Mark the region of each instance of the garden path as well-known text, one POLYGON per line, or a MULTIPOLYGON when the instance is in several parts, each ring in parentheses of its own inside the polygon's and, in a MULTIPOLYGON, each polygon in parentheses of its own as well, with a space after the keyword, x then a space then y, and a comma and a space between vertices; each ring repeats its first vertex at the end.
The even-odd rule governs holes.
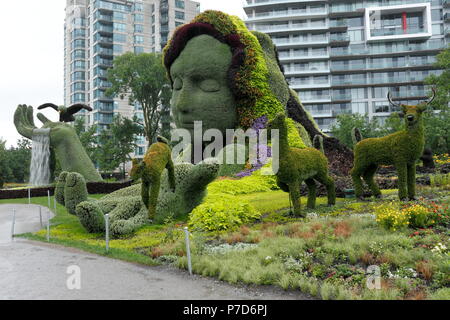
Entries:
POLYGON ((0 205, 0 239, 4 239, 0 243, 0 299, 30 299, 35 300, 60 299, 64 300, 73 299, 131 299, 162 300, 170 299, 181 300, 202 300, 206 299, 217 300, 257 300, 272 299, 276 300, 299 299, 310 299, 299 292, 288 292, 272 287, 262 287, 232 286, 216 280, 199 276, 189 276, 186 272, 166 267, 151 267, 138 265, 51 244, 22 240, 17 238, 13 241, 10 240, 12 209, 17 208, 16 231, 21 232, 32 232, 40 229, 39 214, 34 214, 37 208, 18 205, 0 205), (80 289, 68 289, 67 282, 76 286, 77 282, 74 276, 80 270, 80 289))

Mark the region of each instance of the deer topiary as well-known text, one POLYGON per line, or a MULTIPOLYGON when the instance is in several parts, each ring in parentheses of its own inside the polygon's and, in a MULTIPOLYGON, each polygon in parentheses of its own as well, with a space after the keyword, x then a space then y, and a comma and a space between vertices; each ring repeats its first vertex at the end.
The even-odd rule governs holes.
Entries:
POLYGON ((143 161, 140 163, 133 159, 133 165, 130 174, 133 179, 141 178, 142 182, 142 201, 148 209, 148 219, 153 220, 155 216, 157 203, 160 190, 161 176, 164 169, 168 170, 170 188, 175 192, 175 180, 174 165, 171 156, 171 150, 166 139, 158 135, 157 142, 151 145, 146 154, 143 161))
POLYGON ((315 208, 316 198, 316 180, 325 185, 327 189, 328 201, 328 205, 335 205, 335 187, 334 180, 328 175, 328 162, 323 152, 323 144, 321 136, 316 136, 313 143, 316 148, 306 148, 302 149, 290 147, 288 141, 288 130, 286 122, 286 117, 283 113, 279 113, 273 120, 269 122, 268 130, 279 129, 279 168, 276 173, 277 179, 277 183, 282 190, 289 193, 294 207, 294 215, 305 217, 301 212, 300 195, 300 186, 304 180, 308 187, 308 197, 307 208, 315 208))
POLYGON ((391 93, 388 93, 388 99, 391 105, 402 110, 405 120, 405 129, 381 138, 371 138, 363 140, 358 129, 353 130, 354 135, 353 139, 357 143, 354 149, 354 166, 351 172, 356 196, 361 199, 363 198, 363 188, 361 177, 363 177, 375 197, 381 197, 381 193, 377 185, 373 179, 379 165, 394 165, 398 173, 399 197, 402 200, 415 200, 415 190, 416 162, 422 156, 424 149, 424 129, 422 115, 429 105, 434 99, 436 95, 435 89, 433 89, 433 96, 428 100, 418 105, 411 105, 397 104, 392 101, 391 93))

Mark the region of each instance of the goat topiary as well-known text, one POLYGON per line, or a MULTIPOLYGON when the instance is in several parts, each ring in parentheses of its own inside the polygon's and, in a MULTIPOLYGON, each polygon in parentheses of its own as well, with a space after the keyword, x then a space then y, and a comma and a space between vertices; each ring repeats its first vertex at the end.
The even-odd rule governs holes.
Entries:
POLYGON ((405 118, 406 129, 381 138, 371 138, 360 141, 362 138, 359 130, 354 130, 354 140, 358 142, 355 147, 354 152, 354 166, 351 172, 356 196, 363 199, 363 188, 361 177, 363 177, 375 197, 381 197, 381 193, 373 178, 379 165, 394 165, 398 173, 399 193, 399 199, 404 200, 408 199, 414 200, 415 196, 416 163, 423 153, 424 147, 424 130, 422 114, 435 97, 435 91, 433 88, 433 97, 426 102, 416 106, 402 105, 395 104, 392 100, 389 92, 388 96, 389 102, 394 106, 399 108, 403 111, 405 118))
POLYGON ((55 196, 56 200, 59 204, 64 206, 65 205, 64 196, 66 180, 68 173, 69 172, 64 171, 63 172, 62 171, 57 179, 55 190, 55 196))
POLYGON ((316 180, 325 185, 327 189, 328 201, 328 205, 335 205, 335 188, 333 179, 328 175, 328 161, 322 151, 317 150, 317 147, 323 151, 323 145, 321 137, 316 136, 313 143, 316 148, 306 148, 302 149, 290 147, 288 143, 288 132, 285 115, 281 113, 276 116, 275 119, 269 122, 268 129, 279 129, 279 169, 276 173, 278 186, 285 192, 289 192, 294 208, 294 214, 297 216, 305 216, 301 213, 300 198, 300 186, 304 180, 308 187, 308 199, 307 206, 310 208, 315 208, 316 198, 316 180))
POLYGON ((73 215, 76 215, 76 207, 78 204, 87 200, 88 193, 86 185, 86 182, 84 178, 80 173, 72 172, 67 174, 64 191, 64 200, 65 206, 68 212, 73 215))
POLYGON ((135 159, 133 162, 133 166, 130 173, 134 180, 140 177, 142 181, 142 200, 148 209, 148 218, 152 220, 155 216, 157 203, 161 184, 161 175, 164 169, 168 170, 170 187, 172 192, 175 192, 175 184, 174 165, 171 156, 171 150, 166 139, 159 136, 157 139, 158 142, 151 145, 147 151, 143 161, 139 164, 135 159))

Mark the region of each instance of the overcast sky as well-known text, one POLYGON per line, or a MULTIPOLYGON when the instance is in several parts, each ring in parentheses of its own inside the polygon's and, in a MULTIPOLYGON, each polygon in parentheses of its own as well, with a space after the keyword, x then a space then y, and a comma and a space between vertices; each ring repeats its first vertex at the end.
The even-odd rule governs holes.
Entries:
MULTIPOLYGON (((7 140, 8 146, 16 143, 20 136, 17 132, 13 123, 14 112, 18 104, 26 104, 35 107, 46 102, 51 102, 59 105, 63 104, 63 94, 64 16, 65 0, 22 0, 20 1, 2 1, 2 6, 0 12, 0 31, 2 43, 0 51, 0 138, 7 140)), ((243 18, 245 14, 242 7, 246 0, 197 0, 201 5, 201 10, 212 9, 220 10, 243 18)), ((55 112, 45 111, 44 113, 52 120, 56 121, 58 117, 55 112)), ((35 120, 37 126, 42 125, 39 121, 35 120)))

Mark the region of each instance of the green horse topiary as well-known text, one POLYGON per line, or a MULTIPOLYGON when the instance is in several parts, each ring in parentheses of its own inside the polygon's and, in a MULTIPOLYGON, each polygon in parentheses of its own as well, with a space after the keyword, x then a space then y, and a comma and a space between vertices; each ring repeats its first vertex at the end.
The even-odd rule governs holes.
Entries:
POLYGON ((171 156, 171 150, 166 139, 158 135, 157 142, 151 145, 147 151, 142 162, 140 163, 133 159, 133 166, 130 173, 133 180, 142 179, 142 200, 148 209, 148 219, 154 219, 156 212, 156 207, 160 190, 161 176, 164 169, 168 169, 169 182, 172 192, 175 192, 175 182, 174 165, 171 156))
POLYGON ((361 177, 363 177, 375 197, 381 197, 381 193, 377 185, 373 179, 379 165, 394 165, 398 173, 399 181, 399 196, 400 200, 415 199, 416 167, 416 163, 423 154, 424 146, 424 130, 422 114, 435 97, 435 91, 433 88, 433 97, 426 102, 415 106, 395 104, 392 100, 389 92, 388 96, 389 102, 394 106, 400 108, 404 114, 406 129, 381 138, 370 138, 361 141, 362 137, 358 130, 354 130, 354 140, 359 141, 356 145, 354 151, 354 166, 351 173, 355 189, 356 196, 361 199, 363 198, 363 188, 361 177))
POLYGON ((315 208, 316 198, 316 180, 325 185, 327 189, 328 201, 328 205, 334 205, 336 200, 334 180, 328 175, 328 163, 327 159, 323 153, 323 147, 321 137, 317 136, 314 140, 314 144, 316 148, 306 148, 302 149, 290 147, 288 143, 288 133, 286 121, 286 116, 283 114, 278 114, 273 121, 269 121, 268 130, 279 129, 279 167, 276 173, 278 186, 284 191, 289 192, 294 208, 294 215, 299 216, 305 216, 301 213, 300 198, 300 188, 303 181, 307 184, 309 192, 307 206, 310 208, 315 208))
POLYGON ((68 212, 73 215, 76 215, 76 206, 80 203, 86 201, 88 196, 88 190, 87 192, 86 182, 84 178, 80 173, 72 172, 67 174, 64 190, 64 200, 65 206, 68 212))

